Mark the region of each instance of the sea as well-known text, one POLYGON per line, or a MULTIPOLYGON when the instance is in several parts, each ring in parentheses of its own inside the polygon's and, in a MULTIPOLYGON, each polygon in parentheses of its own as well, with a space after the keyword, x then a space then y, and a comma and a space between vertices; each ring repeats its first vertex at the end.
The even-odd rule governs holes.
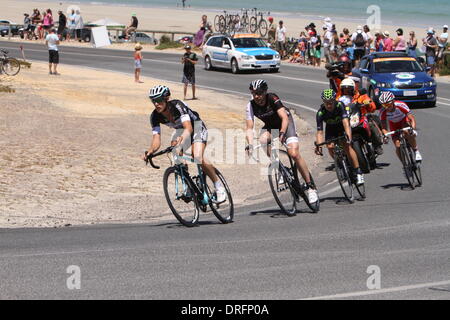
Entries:
MULTIPOLYGON (((443 24, 450 25, 450 0, 256 0, 185 0, 186 9, 190 8, 197 10, 206 9, 219 12, 225 10, 232 12, 237 12, 243 8, 256 8, 261 11, 268 12, 273 16, 298 17, 316 21, 328 17, 335 21, 351 21, 356 23, 365 24, 370 17, 376 17, 381 25, 398 25, 416 27, 433 27, 437 30, 441 30, 443 24)), ((175 8, 182 9, 182 0, 101 0, 97 1, 89 0, 77 0, 70 3, 83 3, 113 5, 128 5, 148 7, 175 8)))

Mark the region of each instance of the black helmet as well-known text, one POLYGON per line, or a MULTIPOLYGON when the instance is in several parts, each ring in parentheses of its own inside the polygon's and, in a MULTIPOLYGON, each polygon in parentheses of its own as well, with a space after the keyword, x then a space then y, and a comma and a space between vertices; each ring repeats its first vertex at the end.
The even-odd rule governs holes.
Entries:
POLYGON ((260 80, 255 80, 251 82, 249 87, 250 91, 266 91, 268 90, 268 86, 266 81, 264 80, 258 79, 260 80))

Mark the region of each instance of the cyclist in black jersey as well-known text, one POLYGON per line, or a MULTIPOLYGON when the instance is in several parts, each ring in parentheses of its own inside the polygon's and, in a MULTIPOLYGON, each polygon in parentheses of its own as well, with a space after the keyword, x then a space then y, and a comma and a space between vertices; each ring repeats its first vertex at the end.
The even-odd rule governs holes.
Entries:
POLYGON ((217 202, 222 202, 226 200, 226 191, 219 178, 216 173, 214 166, 204 157, 204 152, 206 147, 208 136, 207 128, 197 112, 190 109, 183 101, 177 100, 169 100, 170 96, 170 91, 168 87, 159 85, 154 87, 150 90, 149 97, 154 105, 155 109, 150 116, 150 120, 153 135, 152 144, 143 158, 144 161, 150 155, 156 152, 161 147, 161 123, 176 130, 171 139, 171 146, 182 146, 184 151, 191 147, 193 156, 197 163, 201 163, 203 170, 211 179, 214 183, 217 196, 217 202))
MULTIPOLYGON (((272 139, 272 131, 279 134, 280 141, 288 146, 287 151, 290 157, 296 162, 298 169, 304 180, 309 188, 308 193, 309 203, 316 203, 318 199, 317 191, 311 181, 308 167, 299 150, 299 142, 293 117, 289 109, 285 107, 279 97, 273 93, 268 93, 268 86, 265 80, 255 80, 250 84, 250 88, 253 98, 247 105, 246 114, 246 137, 248 145, 246 149, 250 155, 253 149, 253 137, 254 119, 255 115, 259 119, 264 122, 263 131, 259 139, 261 144, 268 144, 272 139)), ((270 153, 270 148, 268 147, 267 152, 270 153)))
MULTIPOLYGON (((318 111, 316 115, 317 129, 316 140, 316 144, 320 144, 327 140, 339 137, 346 134, 348 139, 343 146, 346 153, 351 162, 357 176, 357 184, 360 185, 364 183, 364 178, 361 170, 359 166, 357 155, 351 144, 352 138, 352 131, 349 119, 349 108, 345 107, 343 103, 336 100, 336 94, 333 89, 327 89, 322 92, 322 97, 323 103, 318 111), (325 139, 323 132, 323 125, 324 121, 326 124, 325 139)), ((334 159, 334 142, 327 145, 330 156, 334 159)), ((318 155, 322 155, 322 147, 316 147, 315 153, 318 155)))

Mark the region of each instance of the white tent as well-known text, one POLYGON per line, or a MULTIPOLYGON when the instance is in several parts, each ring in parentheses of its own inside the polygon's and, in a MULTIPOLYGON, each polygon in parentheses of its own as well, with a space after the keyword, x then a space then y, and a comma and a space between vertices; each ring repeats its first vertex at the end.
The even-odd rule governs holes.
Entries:
POLYGON ((125 25, 119 23, 108 18, 103 18, 105 19, 102 19, 87 23, 88 26, 98 26, 115 27, 125 27, 125 25))

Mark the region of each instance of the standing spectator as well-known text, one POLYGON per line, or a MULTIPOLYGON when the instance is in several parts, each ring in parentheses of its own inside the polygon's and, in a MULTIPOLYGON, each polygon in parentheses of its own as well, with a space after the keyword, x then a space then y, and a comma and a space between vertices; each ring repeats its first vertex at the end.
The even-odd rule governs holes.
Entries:
POLYGON ((390 34, 389 31, 385 31, 383 34, 384 39, 383 40, 383 51, 386 52, 392 52, 393 50, 393 46, 394 42, 392 38, 390 38, 390 34))
POLYGON ((135 82, 138 83, 142 83, 144 82, 140 80, 140 76, 142 67, 142 60, 143 58, 142 53, 141 51, 143 47, 142 46, 139 42, 135 46, 134 58, 135 66, 135 82))
POLYGON ((311 38, 311 42, 313 46, 313 60, 314 66, 320 67, 321 63, 321 51, 322 43, 320 35, 318 35, 316 36, 311 38))
POLYGON ((354 54, 354 64, 355 66, 359 65, 359 62, 361 58, 365 55, 365 51, 367 46, 368 39, 367 35, 363 30, 362 26, 358 26, 356 32, 354 32, 351 38, 352 44, 353 42, 354 54))
POLYGON ((415 36, 415 32, 413 31, 412 31, 409 33, 410 37, 407 43, 408 51, 408 55, 415 58, 417 57, 416 49, 417 47, 417 40, 415 36))
POLYGON ((51 9, 47 9, 46 13, 43 20, 43 28, 45 33, 45 37, 49 32, 51 28, 52 29, 54 25, 52 13, 51 9))
POLYGON ((403 29, 400 28, 396 30, 397 36, 397 37, 394 42, 394 50, 400 52, 406 52, 406 41, 404 38, 403 33, 403 29))
POLYGON ((384 37, 382 33, 380 32, 375 34, 375 48, 376 52, 383 52, 384 50, 384 37))
POLYGON ((323 46, 324 56, 326 60, 326 63, 330 63, 332 59, 331 58, 331 48, 333 39, 332 26, 328 27, 329 26, 325 24, 324 26, 323 24, 323 46))
POLYGON ((185 8, 185 4, 186 0, 182 0, 182 7, 185 8))
POLYGON ((126 28, 125 33, 125 38, 127 39, 129 38, 129 34, 136 31, 138 27, 138 20, 136 16, 136 13, 132 13, 131 17, 131 21, 129 26, 126 28))
POLYGON ((276 34, 277 47, 276 48, 280 54, 282 60, 284 58, 286 54, 285 49, 286 33, 286 29, 283 25, 283 21, 279 21, 279 26, 277 27, 276 34))
POLYGON ((191 84, 192 88, 192 99, 194 100, 196 99, 195 92, 195 64, 197 63, 198 59, 196 54, 191 52, 191 46, 187 45, 186 44, 185 49, 186 51, 183 56, 181 61, 184 65, 183 72, 183 77, 182 81, 184 84, 184 99, 186 99, 187 89, 189 83, 191 84))
POLYGON ((73 37, 76 41, 76 34, 75 29, 76 25, 75 20, 76 15, 75 10, 71 10, 71 13, 68 18, 68 23, 69 32, 68 30, 67 40, 70 41, 70 38, 73 37))
POLYGON ((369 26, 368 25, 364 25, 363 29, 367 36, 368 40, 367 39, 366 50, 366 54, 369 54, 370 52, 374 52, 375 50, 374 36, 371 35, 369 26))
POLYGON ((33 13, 31 17, 32 29, 33 34, 35 39, 37 39, 39 35, 36 34, 37 30, 38 31, 37 27, 40 23, 41 19, 41 16, 39 11, 37 8, 33 10, 33 13))
POLYGON ((338 60, 337 59, 340 54, 339 49, 339 39, 335 25, 333 25, 332 34, 333 34, 331 50, 331 55, 332 61, 338 60))
POLYGON ((423 43, 426 49, 426 52, 427 66, 430 67, 430 74, 433 78, 434 77, 435 71, 436 51, 438 48, 438 43, 435 37, 434 36, 434 30, 430 28, 427 32, 427 37, 423 39, 423 43))
POLYGON ((441 61, 441 60, 443 57, 443 53, 446 49, 448 41, 448 27, 449 26, 445 25, 443 27, 443 32, 438 38, 437 37, 439 49, 438 47, 437 61, 441 61))
POLYGON ((31 28, 31 19, 28 13, 24 13, 24 20, 23 25, 24 39, 26 40, 28 37, 28 33, 30 32, 31 28))
POLYGON ((212 33, 212 27, 210 23, 207 19, 207 15, 202 15, 201 22, 199 26, 199 30, 196 34, 194 38, 194 42, 195 46, 202 48, 203 44, 209 39, 209 37, 212 33))
POLYGON ((268 41, 272 48, 273 47, 275 46, 276 33, 277 27, 274 21, 273 17, 269 16, 268 19, 269 23, 268 30, 268 41))
POLYGON ((82 30, 84 27, 83 19, 81 15, 79 10, 76 10, 76 13, 74 18, 75 24, 75 28, 76 38, 77 38, 79 42, 81 42, 82 36, 82 30))
POLYGON ((298 45, 298 48, 300 52, 301 60, 300 58, 300 63, 305 64, 306 62, 307 41, 308 42, 305 32, 301 32, 298 45))
POLYGON ((57 33, 60 40, 61 42, 63 39, 64 30, 66 29, 67 22, 67 18, 61 10, 59 10, 58 13, 59 14, 58 27, 57 33))
POLYGON ((48 46, 49 54, 49 74, 52 75, 60 75, 57 71, 57 66, 59 63, 59 54, 57 45, 61 44, 60 43, 58 36, 55 34, 55 30, 56 29, 52 28, 48 31, 50 32, 46 37, 46 46, 48 46), (53 70, 52 68, 53 65, 53 70))

